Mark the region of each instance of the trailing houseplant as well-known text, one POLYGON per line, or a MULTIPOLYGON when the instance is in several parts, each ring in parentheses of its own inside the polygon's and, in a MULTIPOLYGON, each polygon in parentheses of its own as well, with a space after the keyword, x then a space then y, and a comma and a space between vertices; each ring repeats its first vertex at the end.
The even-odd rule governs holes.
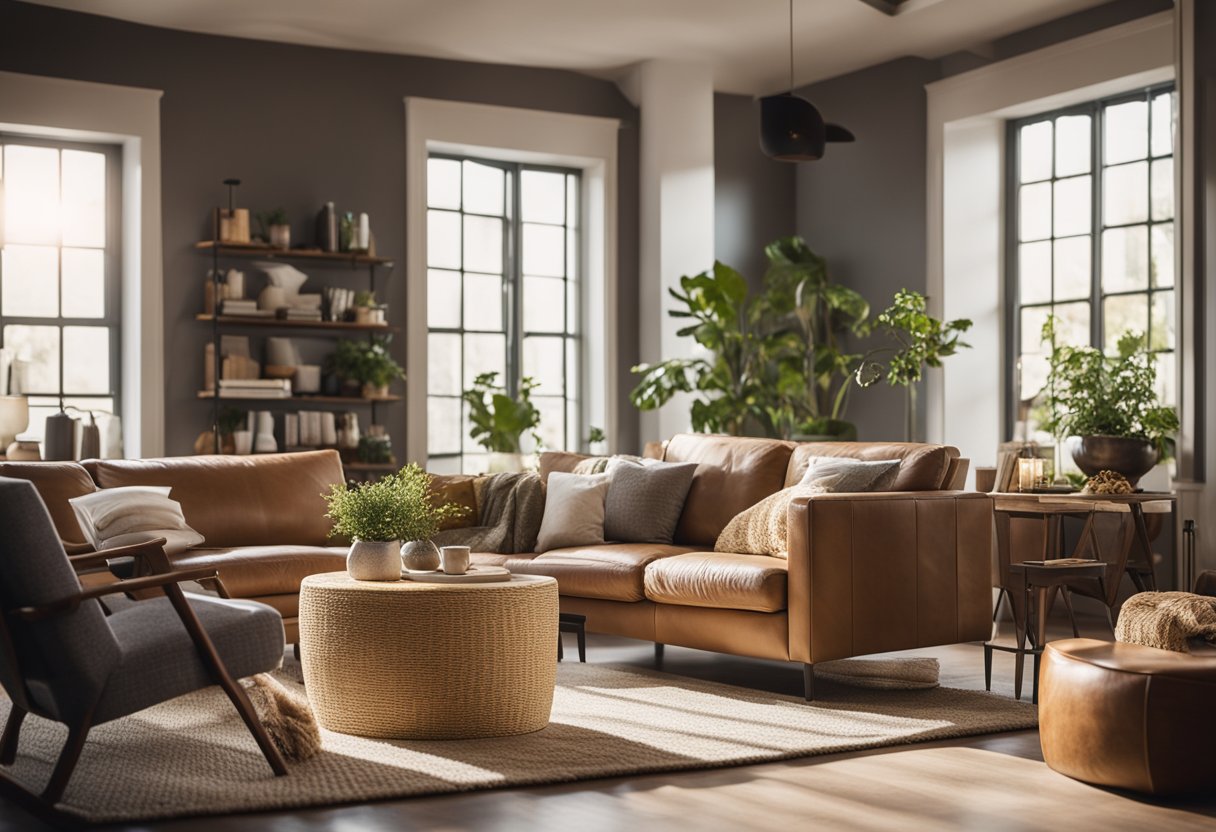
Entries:
POLYGON ((971 346, 961 340, 961 335, 972 327, 970 319, 943 321, 927 314, 927 299, 920 292, 904 289, 896 292, 892 305, 878 315, 874 329, 894 341, 896 346, 871 349, 857 367, 856 378, 860 386, 867 387, 885 379, 889 385, 903 387, 906 392, 905 440, 910 441, 918 440, 917 409, 917 392, 925 367, 942 367, 942 359, 971 346))
POLYGON ((1133 484, 1160 460, 1172 456, 1173 438, 1180 428, 1176 409, 1162 404, 1156 390, 1156 356, 1149 348, 1144 334, 1129 329, 1118 339, 1113 356, 1091 346, 1073 346, 1057 343, 1055 317, 1049 317, 1042 331, 1043 343, 1051 345, 1048 379, 1044 389, 1047 418, 1046 428, 1059 437, 1079 437, 1072 450, 1075 463, 1090 477, 1105 469, 1122 474, 1133 484))
POLYGON ((327 364, 334 374, 344 381, 361 387, 362 394, 366 397, 385 397, 388 393, 388 387, 392 381, 405 377, 404 369, 393 359, 388 349, 390 337, 373 337, 367 341, 346 339, 338 342, 332 361, 327 364))
POLYGON ((522 470, 522 437, 528 432, 540 448, 541 442, 537 429, 540 422, 540 413, 531 399, 531 392, 539 386, 533 378, 525 376, 520 381, 518 398, 508 395, 506 388, 497 383, 498 373, 488 372, 476 376, 471 387, 462 393, 462 398, 469 406, 470 437, 491 454, 490 471, 522 470))
POLYGON ((410 464, 398 472, 376 480, 352 486, 342 483, 335 484, 323 495, 328 509, 325 516, 333 520, 330 536, 344 535, 352 539, 347 561, 348 573, 357 580, 400 580, 402 565, 401 542, 426 541, 434 555, 432 566, 423 565, 412 568, 438 568, 438 553, 430 542, 444 520, 460 516, 465 509, 452 504, 437 504, 430 486, 432 477, 416 464, 410 464))

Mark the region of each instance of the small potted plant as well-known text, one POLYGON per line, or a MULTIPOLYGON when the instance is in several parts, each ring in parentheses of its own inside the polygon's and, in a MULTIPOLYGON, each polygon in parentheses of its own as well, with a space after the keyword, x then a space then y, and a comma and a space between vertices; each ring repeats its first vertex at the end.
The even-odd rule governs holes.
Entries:
POLYGON ((355 323, 364 325, 372 323, 378 308, 374 293, 365 289, 356 293, 352 305, 355 323))
POLYGON ((257 217, 261 230, 261 235, 273 248, 285 250, 290 248, 290 227, 285 210, 279 207, 271 211, 258 213, 257 217))
POLYGON ((1086 475, 1091 477, 1106 469, 1123 475, 1133 485, 1159 462, 1172 454, 1173 438, 1180 427, 1176 409, 1162 404, 1156 390, 1155 354, 1150 350, 1143 334, 1128 330, 1118 340, 1115 355, 1105 355, 1100 349, 1057 344, 1054 318, 1049 317, 1042 331, 1043 342, 1051 345, 1048 380, 1044 387, 1048 429, 1056 436, 1077 438, 1072 447, 1073 460, 1086 475))
POLYGON ((366 341, 346 340, 339 342, 331 365, 334 373, 346 384, 360 389, 360 395, 368 399, 385 398, 389 395, 389 386, 394 380, 405 377, 404 369, 393 358, 388 349, 390 337, 382 337, 366 341))
POLYGON ((429 475, 414 463, 376 481, 349 486, 345 483, 334 484, 324 498, 327 505, 326 517, 333 520, 330 536, 344 535, 352 539, 347 559, 347 572, 356 580, 395 581, 400 579, 405 552, 402 541, 420 551, 411 561, 423 566, 413 566, 407 561, 407 568, 438 568, 438 552, 430 541, 444 520, 460 516, 465 510, 453 504, 436 505, 429 475), (427 546, 434 559, 425 557, 427 546))
POLYGON ((540 420, 540 413, 530 399, 530 394, 539 384, 527 375, 521 379, 518 399, 508 396, 505 388, 497 384, 497 372, 488 372, 476 377, 471 388, 463 392, 462 397, 469 406, 470 437, 490 453, 489 471, 493 473, 523 470, 522 438, 525 433, 530 433, 538 448, 542 445, 537 430, 540 420))

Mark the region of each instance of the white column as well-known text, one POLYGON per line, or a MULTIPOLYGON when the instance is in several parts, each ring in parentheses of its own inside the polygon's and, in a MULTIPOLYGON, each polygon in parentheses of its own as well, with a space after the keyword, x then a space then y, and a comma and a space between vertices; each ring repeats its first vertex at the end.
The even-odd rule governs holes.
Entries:
MULTIPOLYGON (((711 268, 714 260, 714 192, 713 81, 711 68, 706 64, 669 60, 652 60, 639 65, 621 87, 641 110, 640 149, 640 187, 639 342, 641 361, 650 363, 667 358, 691 356, 695 346, 690 339, 675 336, 681 322, 666 313, 675 304, 667 289, 679 286, 679 278, 711 268)), ((690 427, 688 398, 681 396, 656 412, 642 413, 640 437, 644 441, 667 438, 690 427)))

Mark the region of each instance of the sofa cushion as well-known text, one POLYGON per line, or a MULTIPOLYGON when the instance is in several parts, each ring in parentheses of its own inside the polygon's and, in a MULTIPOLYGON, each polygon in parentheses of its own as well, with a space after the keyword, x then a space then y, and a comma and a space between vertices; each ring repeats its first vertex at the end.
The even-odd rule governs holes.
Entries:
POLYGON ((692 553, 656 560, 646 567, 644 579, 645 597, 656 603, 765 612, 779 612, 787 607, 787 570, 785 561, 767 556, 726 553, 692 553))
POLYGON ((675 543, 710 548, 729 520, 741 511, 783 488, 794 444, 785 441, 696 434, 678 434, 667 443, 664 460, 671 462, 694 462, 698 464, 675 534, 675 543))
POLYGON ((784 479, 785 487, 798 483, 803 477, 812 457, 846 457, 870 461, 900 459, 900 471, 890 491, 930 491, 944 489, 951 460, 959 456, 958 449, 950 446, 896 442, 885 443, 845 442, 813 442, 798 444, 793 450, 784 479))
POLYGON ((438 475, 432 474, 430 488, 435 505, 454 504, 465 510, 460 516, 444 519, 440 524, 440 530, 446 530, 479 526, 479 514, 476 490, 476 475, 438 475))
POLYGON ((542 523, 537 536, 536 551, 541 552, 562 547, 604 544, 605 501, 609 486, 609 475, 602 474, 583 476, 555 471, 549 479, 542 523))
POLYGON ((136 485, 172 486, 174 498, 181 503, 186 522, 204 536, 210 546, 219 548, 287 545, 326 546, 331 526, 322 493, 329 491, 330 485, 344 481, 340 458, 336 450, 241 456, 200 456, 137 460, 90 460, 84 464, 100 488, 136 485))
POLYGON ((73 498, 92 493, 97 489, 88 471, 80 464, 75 462, 49 462, 14 462, 0 463, 0 476, 22 479, 32 482, 47 507, 60 539, 68 544, 85 545, 88 541, 68 501, 73 498))
POLYGON ((505 565, 514 573, 544 575, 556 578, 562 595, 630 602, 644 600, 644 573, 648 564, 659 559, 690 552, 690 547, 657 544, 611 543, 606 545, 558 549, 539 555, 529 560, 514 559, 505 565))
POLYGON ((318 547, 293 545, 226 548, 195 548, 169 558, 178 569, 216 568, 225 592, 229 597, 247 598, 299 592, 300 584, 304 577, 313 574, 346 570, 347 547, 318 547))
POLYGON ((692 463, 667 463, 648 459, 644 464, 623 459, 615 459, 609 464, 610 482, 605 503, 604 538, 615 541, 671 544, 697 466, 692 463))

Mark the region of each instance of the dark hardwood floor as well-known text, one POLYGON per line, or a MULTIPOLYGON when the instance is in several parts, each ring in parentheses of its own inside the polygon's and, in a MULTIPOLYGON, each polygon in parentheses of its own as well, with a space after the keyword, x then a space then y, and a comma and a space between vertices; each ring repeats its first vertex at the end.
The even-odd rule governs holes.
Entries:
MULTIPOLYGON (((436 829, 571 830, 578 832, 679 828, 783 830, 806 828, 873 830, 1108 830, 1216 830, 1216 798, 1164 802, 1092 787, 1055 774, 1042 763, 1036 731, 1021 731, 909 746, 715 770, 590 781, 558 786, 499 790, 326 809, 176 821, 108 828, 130 830, 265 832, 436 829)), ((800 667, 668 647, 661 668, 668 672, 800 696, 800 667)), ((984 687, 981 647, 968 644, 904 653, 939 657, 944 685, 977 689, 984 687)), ((654 666, 653 648, 647 643, 591 635, 588 640, 588 661, 654 666)), ((28 812, 10 797, 0 800, 0 832, 72 827, 28 812)), ((994 664, 994 690, 1012 696, 1012 656, 997 654, 994 664)))

